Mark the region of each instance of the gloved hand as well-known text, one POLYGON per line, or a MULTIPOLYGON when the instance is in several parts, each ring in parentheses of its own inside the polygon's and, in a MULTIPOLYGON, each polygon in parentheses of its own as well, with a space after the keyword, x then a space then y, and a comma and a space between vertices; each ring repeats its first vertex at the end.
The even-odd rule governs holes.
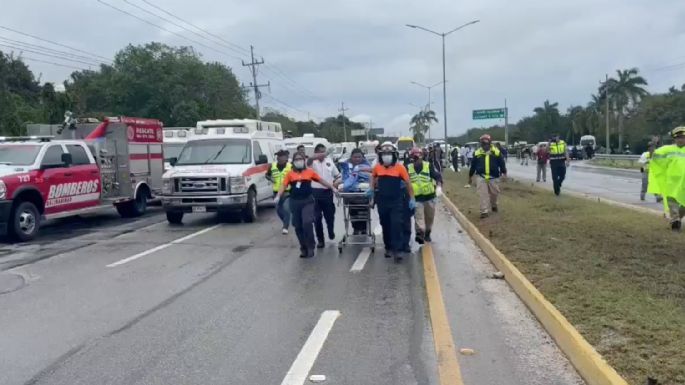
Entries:
POLYGON ((371 198, 374 196, 374 192, 373 189, 368 189, 365 193, 366 197, 371 198))
POLYGON ((273 202, 275 205, 279 205, 278 204, 280 200, 280 197, 279 196, 275 196, 277 197, 274 197, 273 202))
POLYGON ((443 194, 442 188, 441 186, 437 186, 436 191, 436 195, 437 197, 441 197, 443 194))
POLYGON ((415 210, 416 206, 416 200, 413 198, 412 197, 409 201, 409 209, 411 210, 415 210))

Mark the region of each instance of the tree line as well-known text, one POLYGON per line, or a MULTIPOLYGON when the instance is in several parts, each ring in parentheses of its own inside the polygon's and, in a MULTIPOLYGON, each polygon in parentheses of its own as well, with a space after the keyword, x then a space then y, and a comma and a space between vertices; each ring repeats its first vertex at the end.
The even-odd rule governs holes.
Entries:
MULTIPOLYGON (((585 106, 570 106, 565 112, 561 112, 558 103, 546 100, 538 107, 533 110, 533 114, 522 118, 516 123, 509 126, 510 142, 519 141, 526 141, 530 143, 548 140, 553 133, 558 133, 569 143, 578 145, 581 135, 594 135, 599 145, 605 146, 607 114, 609 119, 610 146, 612 151, 621 152, 627 144, 633 152, 643 151, 653 136, 665 136, 675 127, 685 124, 685 84, 679 88, 671 87, 668 92, 651 94, 646 90, 647 80, 640 75, 637 68, 617 70, 615 76, 610 78, 597 89, 585 106)), ((471 128, 463 135, 451 138, 452 141, 462 143, 477 140, 482 134, 487 133, 500 140, 504 140, 504 127, 499 124, 486 128, 471 128)))

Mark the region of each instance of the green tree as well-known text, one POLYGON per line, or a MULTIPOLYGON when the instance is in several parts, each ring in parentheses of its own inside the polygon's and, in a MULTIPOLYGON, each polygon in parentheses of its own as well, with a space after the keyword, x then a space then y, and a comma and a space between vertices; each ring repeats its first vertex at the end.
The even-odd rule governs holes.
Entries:
POLYGON ((434 122, 438 122, 435 112, 431 110, 421 110, 415 115, 411 118, 410 124, 410 128, 413 134, 415 142, 419 143, 423 143, 425 140, 425 134, 429 131, 430 125, 434 122))
POLYGON ((618 146, 619 150, 623 150, 624 132, 624 121, 630 110, 636 106, 648 93, 644 86, 647 86, 647 82, 643 77, 639 75, 639 70, 635 68, 624 70, 617 70, 617 78, 610 78, 606 87, 608 87, 608 93, 615 113, 617 118, 618 140, 618 146))

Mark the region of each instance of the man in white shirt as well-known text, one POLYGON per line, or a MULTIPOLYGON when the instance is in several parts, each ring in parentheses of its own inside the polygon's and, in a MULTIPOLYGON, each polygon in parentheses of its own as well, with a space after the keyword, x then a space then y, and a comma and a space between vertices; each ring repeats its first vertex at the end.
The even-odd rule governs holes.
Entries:
MULTIPOLYGON (((334 228, 335 216, 335 210, 334 195, 333 191, 316 182, 312 182, 312 190, 315 201, 315 231, 318 242, 317 248, 321 248, 325 247, 325 241, 323 227, 323 219, 325 219, 327 227, 329 240, 335 240, 334 228)), ((340 177, 340 173, 332 160, 326 156, 326 147, 322 144, 318 144, 315 148, 314 156, 310 160, 310 167, 324 180, 332 184, 336 179, 340 177)))

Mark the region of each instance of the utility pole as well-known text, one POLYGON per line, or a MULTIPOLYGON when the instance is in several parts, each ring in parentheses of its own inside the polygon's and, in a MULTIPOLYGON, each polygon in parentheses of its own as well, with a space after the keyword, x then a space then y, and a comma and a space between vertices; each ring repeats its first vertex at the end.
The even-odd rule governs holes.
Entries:
POLYGON ((505 117, 505 131, 504 129, 505 135, 505 146, 508 146, 509 135, 508 118, 508 114, 507 101, 506 97, 504 101, 505 117))
POLYGON ((347 142, 347 138, 346 123, 345 112, 350 109, 344 107, 344 102, 341 102, 341 108, 338 110, 342 113, 343 121, 344 140, 346 142, 347 142))
POLYGON ((606 151, 605 149, 606 154, 610 154, 610 130, 609 101, 609 96, 608 92, 609 92, 608 78, 608 74, 606 74, 605 82, 604 84, 606 104, 606 113, 605 111, 606 119, 606 151))
POLYGON ((369 122, 369 126, 367 130, 366 131, 366 137, 367 143, 370 139, 369 138, 369 134, 372 127, 373 127, 372 125, 372 121, 370 118, 369 122))
POLYGON ((257 67, 265 63, 263 58, 258 61, 255 60, 254 53, 254 48, 251 44, 251 63, 246 63, 242 60, 242 66, 249 67, 252 74, 253 80, 250 84, 254 91, 255 100, 256 116, 257 120, 261 120, 259 101, 261 97, 261 93, 258 88, 265 87, 270 87, 270 81, 266 84, 258 84, 257 79, 257 67))

